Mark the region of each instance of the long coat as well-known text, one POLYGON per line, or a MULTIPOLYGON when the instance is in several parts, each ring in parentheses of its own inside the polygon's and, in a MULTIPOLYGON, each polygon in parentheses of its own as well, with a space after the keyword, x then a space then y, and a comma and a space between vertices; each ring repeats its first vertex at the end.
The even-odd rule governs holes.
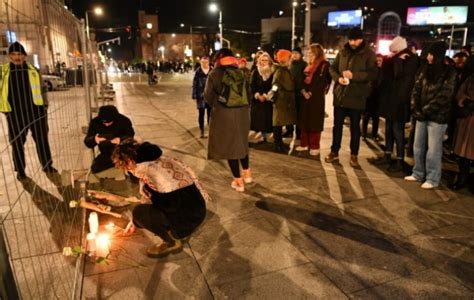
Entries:
POLYGON ((465 116, 458 119, 457 124, 453 145, 453 149, 455 154, 461 157, 469 159, 474 161, 474 75, 470 75, 464 82, 461 86, 456 97, 458 101, 464 100, 464 104, 465 116))
POLYGON ((386 60, 383 65, 382 70, 382 82, 380 88, 380 116, 384 117, 387 120, 401 122, 408 122, 410 119, 410 102, 411 94, 415 82, 415 78, 418 67, 418 58, 408 49, 405 50, 386 60))
POLYGON ((213 109, 210 122, 208 148, 208 159, 213 159, 217 160, 224 159, 228 160, 245 158, 248 154, 249 150, 248 143, 248 135, 250 128, 250 115, 249 106, 233 108, 228 108, 218 101, 222 85, 221 84, 225 68, 235 68, 231 66, 219 66, 212 70, 209 74, 205 88, 204 96, 205 100, 213 109))
POLYGON ((273 111, 273 107, 271 102, 266 101, 262 102, 255 98, 255 94, 258 93, 262 94, 266 93, 268 94, 272 88, 273 74, 266 80, 264 80, 256 68, 252 73, 250 84, 250 92, 252 97, 251 108, 251 130, 265 132, 267 133, 272 132, 273 123, 272 119, 273 111))
POLYGON ((202 109, 206 108, 206 103, 204 99, 204 91, 207 78, 209 73, 207 74, 204 73, 201 67, 199 67, 196 71, 193 79, 192 98, 196 100, 197 108, 198 109, 202 109))
POLYGON ((284 126, 289 125, 296 124, 296 114, 295 93, 294 84, 290 70, 286 67, 276 65, 276 68, 273 79, 272 86, 276 86, 278 88, 273 98, 274 102, 273 107, 273 126, 284 126))
POLYGON ((299 127, 306 131, 322 132, 324 127, 325 109, 325 95, 332 80, 329 71, 329 63, 326 61, 320 63, 316 70, 315 70, 310 84, 303 83, 303 89, 312 94, 309 99, 302 99, 301 106, 299 113, 299 127))
POLYGON ((334 106, 358 110, 364 110, 366 106, 366 100, 370 93, 370 82, 375 79, 377 69, 375 61, 375 54, 369 47, 369 45, 364 42, 360 47, 354 50, 347 43, 344 47, 337 55, 335 61, 331 64, 330 71, 332 77, 335 82, 334 91, 334 106), (342 74, 345 70, 350 70, 353 74, 353 78, 348 86, 340 85, 338 81, 342 74))

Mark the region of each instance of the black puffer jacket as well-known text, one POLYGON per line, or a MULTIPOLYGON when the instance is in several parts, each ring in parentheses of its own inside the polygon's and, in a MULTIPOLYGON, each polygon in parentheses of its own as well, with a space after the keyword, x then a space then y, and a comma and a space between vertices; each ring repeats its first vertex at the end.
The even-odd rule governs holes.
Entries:
POLYGON ((377 72, 376 59, 375 53, 370 48, 364 41, 357 49, 353 50, 347 43, 337 56, 329 70, 332 78, 335 82, 334 91, 334 106, 360 110, 364 110, 366 106, 366 100, 369 95, 371 90, 370 86, 370 82, 375 80, 377 72), (346 70, 353 72, 353 78, 348 86, 341 86, 338 81, 342 74, 346 70))
POLYGON ((455 69, 450 66, 444 66, 444 70, 439 75, 432 83, 427 78, 427 73, 429 65, 424 65, 416 77, 415 85, 411 96, 412 110, 414 118, 419 121, 429 121, 441 124, 446 124, 449 120, 452 107, 452 97, 453 97, 456 84, 456 78, 457 74, 455 69))

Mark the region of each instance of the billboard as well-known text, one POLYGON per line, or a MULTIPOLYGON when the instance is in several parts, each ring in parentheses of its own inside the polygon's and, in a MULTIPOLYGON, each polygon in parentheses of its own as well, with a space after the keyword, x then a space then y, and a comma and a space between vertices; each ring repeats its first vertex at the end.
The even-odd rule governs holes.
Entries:
POLYGON ((360 26, 362 21, 362 10, 350 10, 346 11, 339 11, 329 12, 328 15, 328 26, 331 27, 339 27, 341 26, 356 27, 360 26))
POLYGON ((434 7, 409 7, 407 14, 407 25, 440 25, 461 24, 466 23, 467 19, 468 11, 468 6, 438 6, 434 7))

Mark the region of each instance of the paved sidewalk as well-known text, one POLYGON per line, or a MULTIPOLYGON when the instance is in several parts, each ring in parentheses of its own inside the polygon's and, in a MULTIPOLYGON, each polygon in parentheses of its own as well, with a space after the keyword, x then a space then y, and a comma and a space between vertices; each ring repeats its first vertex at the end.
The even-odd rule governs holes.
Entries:
MULTIPOLYGON (((84 299, 180 299, 184 298, 207 299, 317 299, 371 298, 406 299, 451 298, 472 299, 474 295, 474 197, 467 191, 454 193, 444 187, 433 191, 423 191, 417 183, 404 182, 401 174, 393 178, 367 162, 366 158, 374 156, 374 151, 363 142, 360 156, 361 170, 349 167, 349 131, 345 129, 340 164, 331 165, 305 155, 286 156, 268 151, 265 147, 251 150, 250 161, 255 183, 247 186, 245 193, 237 193, 230 188, 231 175, 225 162, 206 161, 206 139, 200 139, 195 104, 191 99, 191 75, 164 76, 159 86, 153 87, 123 75, 120 83, 114 83, 117 94, 116 104, 121 112, 131 117, 139 137, 160 145, 166 154, 181 158, 195 170, 213 199, 208 205, 208 214, 205 222, 192 237, 182 253, 162 259, 146 258, 146 248, 158 240, 149 233, 141 230, 131 238, 115 238, 112 243, 112 258, 108 265, 87 263, 83 294, 84 299)), ((332 118, 327 118, 322 141, 322 156, 328 153, 331 141, 332 118)), ((107 184, 108 190, 124 193, 137 191, 130 183, 116 182, 107 184)), ((327 113, 332 114, 331 100, 328 98, 327 113)))

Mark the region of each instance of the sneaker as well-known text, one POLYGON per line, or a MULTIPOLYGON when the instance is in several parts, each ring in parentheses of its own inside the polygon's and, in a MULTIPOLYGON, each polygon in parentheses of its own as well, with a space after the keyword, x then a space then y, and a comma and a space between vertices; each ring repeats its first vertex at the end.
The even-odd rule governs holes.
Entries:
POLYGON ((350 162, 350 166, 354 168, 359 168, 361 167, 359 163, 358 164, 358 159, 357 155, 351 155, 350 162))
POLYGON ((242 178, 236 178, 232 181, 231 186, 232 188, 239 192, 244 192, 245 190, 244 186, 244 182, 242 178))
POLYGON ((411 182, 416 182, 420 181, 413 175, 408 176, 404 177, 404 180, 411 182))
POLYGON ((174 240, 171 242, 163 242, 159 244, 157 244, 147 249, 147 255, 150 257, 154 258, 158 258, 166 256, 170 254, 171 253, 178 253, 182 251, 183 245, 182 247, 182 242, 179 240, 174 240))
POLYGON ((332 152, 330 152, 325 158, 325 162, 328 163, 332 163, 339 160, 338 154, 336 154, 332 152))
POLYGON ((318 149, 311 149, 310 151, 309 149, 309 154, 312 156, 316 156, 320 154, 320 150, 318 149))
POLYGON ((299 152, 306 151, 310 148, 308 146, 304 147, 302 146, 298 146, 294 149, 299 152))
POLYGON ((263 141, 263 136, 261 132, 259 132, 255 134, 254 139, 259 140, 261 140, 262 139, 263 141))
POLYGON ((246 169, 245 171, 245 168, 242 172, 242 177, 245 184, 248 184, 253 182, 253 177, 252 179, 250 169, 246 169))
POLYGON ((424 182, 421 186, 422 189, 430 190, 436 187, 431 183, 427 182, 424 182))

